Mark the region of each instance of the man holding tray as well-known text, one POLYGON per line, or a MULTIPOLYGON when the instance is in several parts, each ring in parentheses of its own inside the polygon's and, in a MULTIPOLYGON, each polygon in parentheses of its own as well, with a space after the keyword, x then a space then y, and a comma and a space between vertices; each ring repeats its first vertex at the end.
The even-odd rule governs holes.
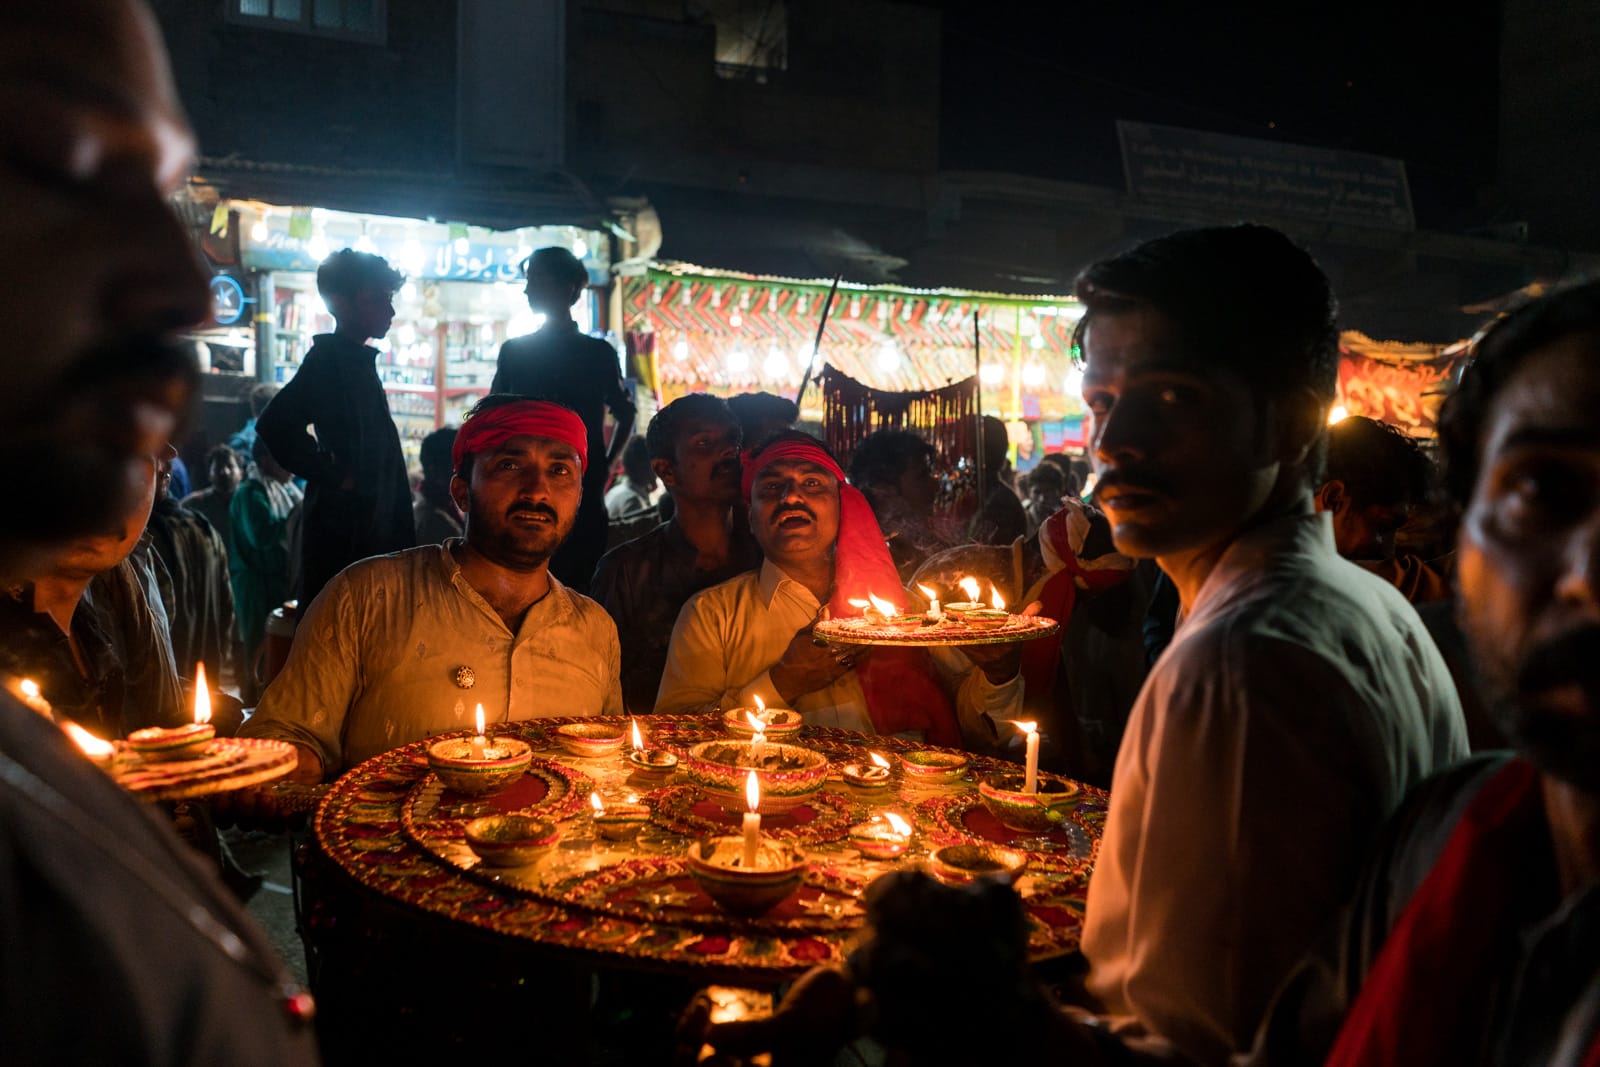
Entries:
POLYGON ((757 696, 770 706, 794 708, 811 724, 886 734, 915 735, 935 744, 989 748, 998 736, 996 721, 1014 719, 1021 708, 1023 688, 1015 645, 970 650, 898 648, 845 648, 815 641, 812 628, 826 610, 839 617, 861 613, 850 601, 873 596, 902 605, 904 592, 871 508, 859 490, 847 484, 841 469, 820 441, 796 430, 775 435, 745 458, 741 494, 751 501, 750 525, 765 558, 760 569, 700 592, 685 605, 674 628, 655 709, 658 714, 753 705, 757 696))
POLYGON ((587 457, 587 431, 575 412, 554 403, 496 394, 480 402, 465 420, 454 441, 452 495, 466 517, 465 537, 362 561, 340 573, 308 609, 283 672, 272 683, 240 735, 287 740, 301 750, 295 780, 315 783, 374 755, 426 736, 471 727, 475 705, 482 702, 490 722, 589 714, 622 714, 616 625, 598 604, 563 585, 548 572, 549 560, 574 527, 587 457))

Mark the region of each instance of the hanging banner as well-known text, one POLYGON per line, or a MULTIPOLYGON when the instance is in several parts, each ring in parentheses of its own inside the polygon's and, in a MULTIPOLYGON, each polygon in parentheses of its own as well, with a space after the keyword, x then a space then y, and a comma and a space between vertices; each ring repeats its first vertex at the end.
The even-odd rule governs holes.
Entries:
POLYGON ((1340 356, 1337 403, 1350 415, 1364 416, 1392 424, 1413 437, 1435 437, 1438 411, 1453 382, 1457 360, 1395 363, 1381 361, 1346 351, 1340 356))

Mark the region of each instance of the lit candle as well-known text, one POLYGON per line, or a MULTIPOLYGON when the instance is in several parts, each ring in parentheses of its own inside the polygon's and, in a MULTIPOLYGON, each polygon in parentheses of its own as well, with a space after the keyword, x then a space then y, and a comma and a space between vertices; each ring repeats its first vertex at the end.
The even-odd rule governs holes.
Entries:
POLYGON ((644 747, 641 733, 636 718, 629 720, 631 721, 632 743, 633 750, 637 753, 643 753, 644 747))
POLYGON ((743 845, 742 866, 747 869, 755 868, 759 844, 761 817, 759 813, 760 797, 760 788, 756 774, 752 769, 747 778, 746 794, 749 811, 743 816, 743 845))
POLYGON ((594 816, 598 817, 603 815, 605 811, 605 806, 603 801, 598 792, 592 791, 589 798, 591 806, 593 810, 594 816))
POLYGON ((925 614, 926 618, 933 623, 942 619, 943 615, 937 592, 925 585, 918 584, 918 589, 929 601, 929 606, 925 614))
POLYGON ((764 751, 765 739, 764 727, 765 723, 754 714, 747 711, 746 717, 753 730, 750 746, 750 758, 753 763, 759 763, 764 751))
POLYGON ((968 602, 977 602, 979 598, 979 585, 976 579, 970 576, 959 579, 958 585, 962 590, 966 597, 968 602))
POLYGON ((87 759, 101 766, 110 765, 115 750, 112 744, 90 733, 74 722, 64 721, 61 726, 87 759))
POLYGON ((487 744, 485 734, 485 716, 483 706, 480 702, 476 707, 475 723, 476 727, 476 735, 472 740, 470 758, 474 760, 483 760, 487 758, 486 752, 487 744))
POLYGON ((212 712, 208 686, 203 662, 198 662, 196 666, 195 695, 194 702, 194 722, 198 724, 209 724, 212 718, 212 712))
POLYGON ((991 604, 995 611, 1006 611, 1006 603, 1000 595, 995 587, 991 584, 991 604))
POLYGON ((1038 756, 1039 752, 1039 735, 1034 722, 1016 722, 1016 726, 1026 734, 1026 747, 1024 792, 1031 795, 1037 793, 1038 756))
POLYGON ((49 702, 44 698, 37 682, 30 678, 23 678, 16 685, 16 695, 29 708, 41 714, 48 716, 52 715, 52 708, 49 702))
POLYGON ((888 777, 890 770, 890 765, 884 757, 875 752, 869 752, 869 757, 874 766, 862 768, 862 777, 867 780, 874 780, 888 777))

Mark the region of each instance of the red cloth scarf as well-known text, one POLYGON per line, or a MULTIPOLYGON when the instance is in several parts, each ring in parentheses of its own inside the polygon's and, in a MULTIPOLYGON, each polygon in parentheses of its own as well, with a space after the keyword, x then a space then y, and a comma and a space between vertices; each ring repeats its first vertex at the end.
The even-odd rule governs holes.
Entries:
POLYGON ((453 467, 459 472, 464 457, 493 449, 513 437, 528 436, 552 439, 571 445, 577 452, 581 466, 587 468, 587 432, 581 418, 571 410, 554 402, 527 400, 508 403, 485 410, 466 419, 457 433, 452 450, 453 467))
MULTIPOLYGON (((1471 801, 1436 862, 1390 932, 1341 1028, 1325 1067, 1443 1067, 1476 1062, 1482 1021, 1489 1013, 1489 976, 1506 972, 1515 932, 1508 922, 1519 881, 1530 864, 1549 860, 1529 853, 1542 850, 1544 813, 1537 769, 1518 758, 1496 773, 1471 801)), ((1587 1067, 1600 1064, 1599 1042, 1583 1059, 1587 1067)))
MULTIPOLYGON (((774 462, 803 460, 828 470, 839 481, 839 530, 834 552, 834 583, 828 606, 832 617, 844 618, 859 614, 862 609, 849 604, 850 599, 865 599, 869 592, 903 611, 907 600, 876 517, 862 492, 847 483, 843 470, 819 445, 800 440, 781 440, 763 450, 755 460, 745 454, 742 475, 742 493, 749 500, 757 473, 774 462)), ((855 668, 866 698, 869 717, 880 735, 921 729, 930 743, 960 748, 962 741, 954 710, 924 649, 877 647, 855 668)))
POLYGON ((1028 642, 1023 645, 1021 668, 1027 693, 1047 693, 1055 686, 1057 664, 1079 587, 1094 591, 1107 589, 1126 581, 1132 572, 1133 561, 1116 553, 1098 557, 1087 567, 1079 558, 1089 527, 1089 520, 1082 505, 1074 501, 1065 501, 1064 506, 1044 521, 1038 535, 1047 566, 1055 568, 1037 595, 1043 617, 1059 621, 1061 628, 1053 637, 1028 642))

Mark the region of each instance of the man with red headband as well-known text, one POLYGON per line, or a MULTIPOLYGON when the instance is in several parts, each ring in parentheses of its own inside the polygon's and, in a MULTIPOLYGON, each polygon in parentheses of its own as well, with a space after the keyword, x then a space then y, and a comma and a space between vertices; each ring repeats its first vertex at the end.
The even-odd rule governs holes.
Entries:
POLYGON ((599 604, 559 583, 548 571, 549 560, 574 527, 588 457, 586 428, 573 411, 553 403, 495 394, 480 402, 465 420, 454 442, 451 494, 466 517, 465 537, 358 562, 332 580, 304 618, 284 670, 270 685, 242 735, 288 740, 300 748, 299 780, 316 782, 381 752, 432 734, 470 727, 480 703, 490 723, 570 715, 622 713, 619 645, 615 625, 599 604))
POLYGON ((996 720, 1015 719, 1024 691, 1014 654, 984 655, 981 670, 958 652, 941 650, 939 657, 914 649, 874 649, 871 654, 815 643, 811 630, 825 608, 837 616, 860 611, 848 601, 873 595, 904 608, 905 594, 872 510, 860 491, 846 484, 842 470, 820 442, 802 432, 780 432, 746 458, 741 491, 751 503, 750 523, 765 558, 761 568, 699 593, 685 604, 674 629, 655 709, 658 713, 753 705, 758 696, 766 705, 793 708, 811 724, 887 734, 916 734, 931 742, 959 746, 993 744, 996 720))

